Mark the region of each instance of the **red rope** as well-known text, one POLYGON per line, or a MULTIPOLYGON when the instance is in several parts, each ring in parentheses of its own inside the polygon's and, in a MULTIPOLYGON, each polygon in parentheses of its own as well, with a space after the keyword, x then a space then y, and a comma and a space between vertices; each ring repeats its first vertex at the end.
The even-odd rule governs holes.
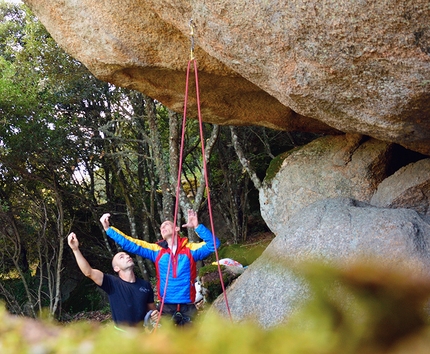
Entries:
MULTIPOLYGON (((177 179, 176 196, 174 217, 173 226, 174 224, 173 236, 172 234, 173 240, 172 247, 174 248, 178 241, 177 242, 178 237, 176 228, 178 209, 180 184, 181 178, 183 156, 185 136, 186 120, 186 114, 188 95, 189 80, 190 66, 190 60, 188 63, 186 77, 186 84, 185 93, 184 110, 182 128, 181 144, 180 151, 177 179)), ((162 312, 164 307, 165 298, 167 290, 171 264, 172 260, 172 251, 169 256, 169 260, 166 279, 164 290, 163 294, 161 298, 160 313, 154 331, 155 332, 161 317, 162 312)), ((176 255, 173 255, 174 258, 176 255)))
MULTIPOLYGON (((207 194, 208 208, 211 228, 213 236, 213 241, 216 245, 216 240, 213 221, 211 202, 208 177, 207 166, 205 152, 203 130, 202 117, 201 113, 199 92, 197 62, 193 59, 194 65, 195 76, 196 94, 197 100, 198 116, 200 131, 200 135, 202 154, 203 166, 205 181, 205 185, 207 194)), ((229 306, 222 275, 221 267, 219 263, 219 257, 218 252, 215 246, 215 252, 218 269, 219 276, 222 288, 227 310, 231 321, 232 319, 231 312, 229 306)))
MULTIPOLYGON (((186 118, 188 101, 189 81, 191 62, 194 63, 196 94, 198 113, 200 135, 202 154, 204 176, 205 178, 205 186, 207 195, 210 224, 212 232, 214 245, 216 244, 216 238, 214 230, 212 211, 209 186, 206 160, 204 144, 202 117, 201 113, 198 80, 198 73, 196 60, 192 59, 188 61, 186 76, 186 82, 182 128, 181 143, 177 179, 176 196, 174 218, 173 245, 172 243, 173 249, 178 241, 178 236, 176 228, 177 218, 179 207, 179 195, 181 179, 183 155, 185 138, 186 122, 186 118)), ((215 252, 219 276, 228 313, 232 321, 232 317, 226 294, 225 286, 223 280, 221 268, 217 249, 215 246, 215 252)), ((169 261, 165 285, 160 308, 160 315, 155 326, 154 331, 155 332, 162 313, 167 289, 172 258, 177 256, 174 254, 170 253, 169 261)))

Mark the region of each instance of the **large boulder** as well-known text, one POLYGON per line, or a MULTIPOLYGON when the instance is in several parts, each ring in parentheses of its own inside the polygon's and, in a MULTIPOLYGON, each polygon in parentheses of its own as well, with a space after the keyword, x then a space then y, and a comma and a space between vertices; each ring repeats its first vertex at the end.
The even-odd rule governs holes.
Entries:
MULTIPOLYGON (((428 277, 430 273, 430 218, 409 209, 390 209, 378 208, 365 203, 346 198, 320 200, 304 208, 289 219, 278 232, 277 236, 263 253, 227 290, 227 298, 232 317, 236 321, 254 319, 264 327, 271 327, 286 321, 300 304, 300 300, 306 299, 309 295, 307 284, 289 269, 278 265, 283 262, 297 263, 310 259, 317 259, 344 267, 352 260, 360 259, 364 262, 375 262, 382 267, 395 266, 415 274, 421 274, 428 277)), ((213 307, 222 313, 227 314, 226 304, 222 295, 214 302, 213 307)))
MULTIPOLYGON (((306 206, 318 200, 339 197, 346 197, 366 202, 370 201, 377 187, 387 176, 388 167, 392 158, 392 144, 358 135, 347 134, 342 136, 331 136, 319 138, 304 146, 286 153, 278 159, 282 159, 277 170, 269 172, 260 191, 260 205, 261 213, 267 224, 275 234, 281 233, 289 218, 306 206)), ((276 166, 277 160, 272 163, 276 166)))
MULTIPOLYGON (((203 120, 210 122, 233 125, 256 124, 279 129, 318 132, 338 131, 364 134, 384 141, 395 142, 415 151, 430 155, 430 10, 426 1, 406 0, 390 0, 382 2, 299 0, 261 2, 246 2, 239 0, 202 1, 168 0, 164 1, 146 0, 75 1, 65 0, 25 0, 58 43, 90 69, 97 77, 121 86, 137 89, 158 100, 174 110, 182 112, 186 64, 190 56, 190 19, 194 23, 195 56, 199 65, 203 120)), ((196 114, 196 100, 191 98, 189 111, 191 116, 196 114)))

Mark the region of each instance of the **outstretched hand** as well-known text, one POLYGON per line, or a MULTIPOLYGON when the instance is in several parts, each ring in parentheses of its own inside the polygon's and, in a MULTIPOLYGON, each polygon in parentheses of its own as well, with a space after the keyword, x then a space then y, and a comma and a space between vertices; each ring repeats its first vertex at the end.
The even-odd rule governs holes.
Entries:
POLYGON ((73 250, 77 250, 79 247, 79 242, 77 238, 75 232, 74 234, 73 232, 69 234, 68 239, 68 243, 71 249, 73 250))
POLYGON ((108 213, 106 213, 101 216, 100 221, 105 231, 110 227, 109 219, 111 215, 108 213))
POLYGON ((198 220, 197 213, 193 210, 189 209, 191 210, 188 210, 188 221, 186 224, 182 225, 183 227, 192 228, 196 228, 198 225, 198 220))

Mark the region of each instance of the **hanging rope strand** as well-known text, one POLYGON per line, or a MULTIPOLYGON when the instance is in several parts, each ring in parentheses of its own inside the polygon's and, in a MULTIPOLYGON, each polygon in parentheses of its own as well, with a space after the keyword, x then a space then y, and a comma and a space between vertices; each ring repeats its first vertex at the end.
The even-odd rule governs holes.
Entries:
MULTIPOLYGON (((174 247, 178 242, 178 234, 176 230, 177 217, 179 208, 179 196, 181 176, 183 155, 184 148, 186 121, 186 115, 188 95, 189 81, 189 77, 191 62, 190 60, 187 67, 185 93, 184 108, 182 128, 181 143, 179 161, 178 171, 177 178, 176 197, 175 206, 174 217, 173 226, 174 224, 173 236, 172 234, 173 239, 172 248, 175 249, 174 247)), ((166 280, 164 290, 160 307, 160 315, 157 320, 156 326, 154 327, 154 333, 158 327, 158 324, 160 320, 164 305, 166 293, 167 292, 168 282, 172 260, 173 253, 171 251, 169 258, 166 280)))
MULTIPOLYGON (((191 18, 190 23, 191 33, 191 44, 190 59, 188 62, 186 74, 186 82, 184 104, 184 109, 182 127, 179 163, 177 177, 176 198, 173 224, 174 225, 172 249, 178 243, 178 234, 176 230, 177 216, 178 216, 181 182, 182 167, 185 136, 188 99, 190 70, 192 61, 194 65, 196 95, 201 146, 202 152, 203 170, 205 183, 205 187, 207 195, 210 224, 212 232, 214 245, 216 245, 216 238, 214 228, 209 185, 205 152, 202 118, 201 112, 199 91, 197 63, 194 57, 194 26, 191 18)), ((158 324, 160 320, 164 305, 165 298, 167 290, 172 258, 176 256, 171 252, 169 257, 169 261, 163 295, 160 307, 160 314, 153 332, 158 328, 158 324)), ((221 267, 219 263, 219 257, 217 248, 215 246, 215 252, 219 276, 226 305, 227 311, 231 320, 232 319, 222 275, 221 267)))
MULTIPOLYGON (((176 195, 174 217, 174 225, 176 226, 179 209, 180 190, 181 184, 181 179, 183 159, 184 144, 185 140, 186 122, 187 107, 189 86, 189 81, 191 61, 190 59, 187 66, 186 81, 185 95, 184 102, 184 109, 182 126, 181 139, 180 152, 177 177, 176 195)), ((178 243, 177 242, 178 234, 175 228, 173 234, 174 238, 174 242, 178 243)))
MULTIPOLYGON (((198 115, 200 138, 202 152, 203 170, 205 183, 205 187, 207 195, 208 207, 210 222, 213 238, 214 245, 216 243, 216 239, 212 211, 209 185, 205 152, 202 118, 200 102, 199 87, 198 72, 197 67, 197 63, 194 57, 194 24, 191 18, 189 23, 190 29, 191 50, 190 57, 187 68, 187 74, 186 95, 188 95, 188 90, 189 76, 190 64, 192 61, 194 65, 195 81, 196 95, 198 115)), ((227 311, 231 320, 232 320, 231 312, 229 306, 222 275, 221 267, 219 263, 219 257, 217 248, 215 246, 215 253, 218 271, 223 293, 227 311)), ((184 117, 186 110, 186 105, 185 103, 184 112, 184 117)), ((187 102, 187 96, 185 101, 187 102)))
MULTIPOLYGON (((205 152, 205 148, 203 132, 202 115, 201 116, 200 99, 199 92, 198 77, 197 62, 193 59, 194 65, 195 77, 196 93, 198 114, 200 137, 202 153, 203 167, 205 183, 207 196, 209 216, 210 218, 210 223, 213 236, 213 240, 214 244, 216 244, 214 224, 213 221, 212 209, 211 202, 209 185, 205 152)), ((215 246, 215 252, 217 264, 218 271, 223 292, 224 298, 226 305, 227 311, 231 320, 232 320, 231 312, 229 306, 222 274, 221 267, 219 263, 219 257, 217 248, 215 246)))

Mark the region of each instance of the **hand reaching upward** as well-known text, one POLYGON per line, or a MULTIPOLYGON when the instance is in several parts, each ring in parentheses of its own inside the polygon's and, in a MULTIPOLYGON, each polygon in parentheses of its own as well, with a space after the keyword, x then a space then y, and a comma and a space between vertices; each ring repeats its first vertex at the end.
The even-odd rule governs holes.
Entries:
POLYGON ((101 216, 100 221, 105 231, 110 227, 109 219, 111 215, 108 213, 106 213, 101 216))
POLYGON ((189 209, 191 210, 188 210, 188 221, 186 224, 182 225, 183 227, 192 228, 197 228, 198 224, 199 226, 197 214, 194 210, 189 209))
POLYGON ((68 239, 68 243, 71 249, 73 250, 77 250, 79 247, 79 242, 77 238, 75 232, 74 234, 73 232, 69 234, 68 239))

